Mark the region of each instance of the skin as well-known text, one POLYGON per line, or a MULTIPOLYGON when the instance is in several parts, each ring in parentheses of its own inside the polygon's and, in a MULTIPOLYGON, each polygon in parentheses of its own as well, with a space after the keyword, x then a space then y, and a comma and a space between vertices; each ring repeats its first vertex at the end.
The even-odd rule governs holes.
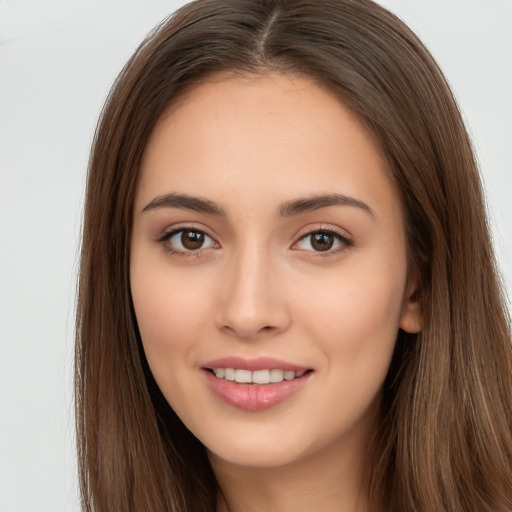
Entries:
POLYGON ((145 151, 135 202, 130 270, 133 301, 147 359, 162 393, 189 429, 206 445, 219 485, 218 511, 357 511, 366 509, 361 477, 367 449, 376 426, 382 386, 390 361, 399 327, 412 333, 422 329, 416 273, 408 270, 404 221, 400 203, 375 140, 354 115, 330 93, 306 78, 273 74, 265 76, 221 77, 195 87, 160 118, 145 151), (306 383, 297 393, 276 406, 259 412, 242 410, 222 402, 205 383, 203 365, 214 358, 236 355, 249 358, 269 356, 313 369, 306 383), (297 199, 336 193, 365 204, 337 204, 283 216, 283 204, 297 199), (171 193, 197 197, 214 203, 223 215, 161 204, 154 200, 171 193), (165 234, 184 227, 206 233, 202 247, 194 251, 180 246, 181 234, 162 240, 165 234), (335 230, 332 248, 320 252, 308 233, 335 230))

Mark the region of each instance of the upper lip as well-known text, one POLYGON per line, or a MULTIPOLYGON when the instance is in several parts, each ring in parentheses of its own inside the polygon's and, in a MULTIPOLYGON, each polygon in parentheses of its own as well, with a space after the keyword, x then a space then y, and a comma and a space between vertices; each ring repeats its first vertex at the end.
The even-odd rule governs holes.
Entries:
POLYGON ((208 369, 221 368, 228 368, 248 370, 253 371, 269 369, 278 369, 286 371, 292 371, 296 372, 305 371, 312 368, 286 361, 270 357, 247 358, 240 356, 228 356, 209 361, 204 364, 203 367, 208 369))

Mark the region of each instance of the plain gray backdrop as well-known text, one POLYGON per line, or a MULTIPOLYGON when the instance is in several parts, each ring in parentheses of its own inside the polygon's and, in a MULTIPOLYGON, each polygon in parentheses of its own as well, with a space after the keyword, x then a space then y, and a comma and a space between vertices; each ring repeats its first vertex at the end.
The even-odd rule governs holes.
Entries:
MULTIPOLYGON (((96 120, 111 83, 128 57, 152 26, 184 2, 152 0, 128 1, 48 1, 0 0, 0 512, 75 512, 79 510, 75 476, 72 377, 75 289, 81 217, 87 160, 96 120)), ((512 179, 512 0, 381 0, 416 31, 434 54, 453 86, 473 138, 484 179, 496 248, 507 289, 512 291, 512 205, 509 199, 512 179)))

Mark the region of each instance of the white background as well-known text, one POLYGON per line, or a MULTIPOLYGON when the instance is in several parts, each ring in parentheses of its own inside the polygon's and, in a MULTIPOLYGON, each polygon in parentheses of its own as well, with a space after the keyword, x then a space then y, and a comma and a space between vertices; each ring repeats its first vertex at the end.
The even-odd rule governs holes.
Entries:
MULTIPOLYGON (((87 158, 96 120, 111 82, 148 30, 183 1, 46 1, 0 0, 0 512, 78 512, 74 457, 72 389, 74 299, 81 214, 87 158)), ((473 138, 484 177, 496 247, 507 288, 512 292, 512 205, 508 198, 512 183, 512 0, 381 0, 415 29, 440 63, 455 90, 473 138)))

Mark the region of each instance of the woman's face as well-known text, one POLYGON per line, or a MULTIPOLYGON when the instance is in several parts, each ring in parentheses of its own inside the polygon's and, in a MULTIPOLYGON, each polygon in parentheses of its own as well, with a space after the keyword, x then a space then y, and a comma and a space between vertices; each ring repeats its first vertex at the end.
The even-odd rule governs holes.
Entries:
POLYGON ((167 401, 189 429, 202 441, 214 459, 251 466, 275 466, 307 460, 319 454, 349 452, 358 458, 374 428, 382 384, 386 376, 399 327, 411 332, 420 329, 420 310, 415 298, 416 281, 408 276, 404 222, 397 193, 386 172, 384 160, 369 132, 334 96, 307 79, 273 74, 265 77, 222 78, 197 86, 159 120, 145 151, 135 203, 130 272, 134 306, 146 356, 154 376, 167 401))

